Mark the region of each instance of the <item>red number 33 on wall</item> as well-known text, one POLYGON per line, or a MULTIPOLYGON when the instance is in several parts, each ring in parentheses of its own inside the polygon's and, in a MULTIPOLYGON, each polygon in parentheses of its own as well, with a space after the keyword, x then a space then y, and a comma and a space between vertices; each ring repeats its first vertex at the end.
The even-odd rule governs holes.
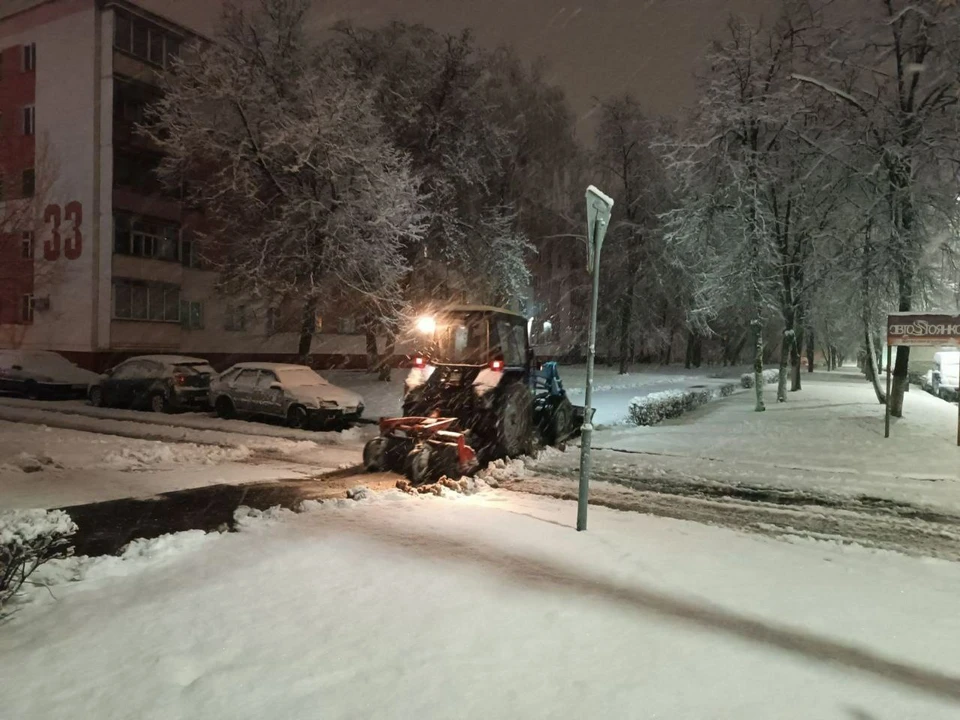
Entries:
POLYGON ((52 224, 51 235, 49 239, 44 242, 44 258, 49 261, 57 261, 62 253, 68 260, 76 260, 81 256, 83 243, 81 228, 83 216, 82 204, 76 201, 71 201, 65 205, 63 209, 58 205, 52 204, 47 206, 43 215, 44 224, 52 224), (72 224, 72 228, 66 230, 66 239, 62 235, 61 225, 64 219, 72 224))

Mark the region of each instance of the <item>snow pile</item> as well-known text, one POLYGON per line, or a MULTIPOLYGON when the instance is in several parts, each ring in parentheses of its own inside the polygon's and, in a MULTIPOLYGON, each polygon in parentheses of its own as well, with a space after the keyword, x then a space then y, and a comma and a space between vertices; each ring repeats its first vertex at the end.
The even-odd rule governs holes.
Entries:
POLYGON ((13 461, 2 466, 4 470, 17 471, 25 473, 31 473, 40 472, 47 469, 62 469, 63 465, 45 453, 40 453, 34 454, 26 452, 21 452, 13 461))
POLYGON ((631 401, 629 411, 631 420, 636 424, 645 426, 656 425, 664 420, 678 417, 684 413, 695 409, 719 397, 726 397, 732 394, 735 388, 732 383, 713 388, 700 387, 683 390, 669 390, 635 398, 631 401))
POLYGON ((105 466, 115 470, 140 470, 159 465, 184 465, 189 464, 214 465, 226 462, 238 462, 249 458, 252 453, 250 449, 243 445, 235 447, 223 447, 191 444, 170 444, 158 442, 133 446, 125 446, 107 453, 104 460, 105 466))
POLYGON ((265 526, 269 526, 295 515, 294 511, 282 507, 278 505, 264 510, 257 509, 246 506, 241 506, 234 511, 233 519, 237 530, 249 530, 265 526))
POLYGON ((514 459, 501 459, 491 462, 488 466, 477 473, 476 477, 487 485, 492 487, 496 487, 502 482, 513 482, 522 480, 530 473, 523 459, 516 458, 514 459))
POLYGON ((0 608, 15 595, 30 576, 42 564, 56 558, 68 556, 71 551, 68 538, 76 532, 77 527, 68 514, 59 510, 28 509, 0 512, 0 608))
MULTIPOLYGON (((775 369, 763 370, 762 376, 765 384, 773 384, 778 382, 779 378, 779 370, 775 369)), ((754 381, 755 373, 751 372, 741 375, 740 382, 741 386, 748 389, 754 387, 754 381)))

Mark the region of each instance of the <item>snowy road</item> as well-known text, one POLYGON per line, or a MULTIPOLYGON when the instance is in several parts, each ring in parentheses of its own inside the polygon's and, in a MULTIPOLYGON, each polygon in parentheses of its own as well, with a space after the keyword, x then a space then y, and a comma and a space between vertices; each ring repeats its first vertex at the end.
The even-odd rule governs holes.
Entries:
POLYGON ((239 533, 185 533, 133 544, 122 557, 68 559, 43 575, 51 588, 31 588, 25 604, 3 625, 0 660, 4 717, 32 720, 55 718, 404 718, 710 718, 714 720, 953 720, 960 710, 960 658, 956 599, 960 591, 960 565, 807 540, 791 544, 691 523, 594 508, 590 533, 573 533, 568 524, 574 505, 515 493, 485 492, 470 497, 422 498, 392 493, 313 506, 302 512, 240 513, 239 533))
MULTIPOLYGON (((616 464, 611 454, 598 453, 591 482, 591 504, 713 525, 781 538, 812 538, 897 551, 913 555, 960 561, 960 515, 920 505, 867 496, 854 496, 740 483, 728 484, 712 480, 663 476, 641 467, 631 468, 616 464)), ((530 476, 500 480, 500 488, 574 501, 577 497, 577 472, 575 468, 534 462, 529 465, 530 476)))

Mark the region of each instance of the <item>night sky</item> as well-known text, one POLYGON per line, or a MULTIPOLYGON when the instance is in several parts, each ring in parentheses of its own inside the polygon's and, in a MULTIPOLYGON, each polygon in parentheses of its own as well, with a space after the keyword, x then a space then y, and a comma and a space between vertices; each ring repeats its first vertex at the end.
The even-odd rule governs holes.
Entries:
MULTIPOLYGON (((671 113, 694 100, 694 73, 711 38, 723 31, 724 23, 731 12, 753 17, 774 15, 778 0, 574 0, 317 0, 316 22, 321 26, 349 17, 360 24, 375 26, 394 19, 423 23, 447 33, 469 27, 474 29, 481 45, 513 44, 528 61, 541 57, 547 60, 550 78, 564 87, 574 110, 582 120, 581 131, 589 131, 593 97, 602 98, 625 91, 633 92, 650 114, 671 113)), ((212 30, 218 13, 218 0, 140 0, 142 5, 176 20, 189 20, 208 31, 212 30)))

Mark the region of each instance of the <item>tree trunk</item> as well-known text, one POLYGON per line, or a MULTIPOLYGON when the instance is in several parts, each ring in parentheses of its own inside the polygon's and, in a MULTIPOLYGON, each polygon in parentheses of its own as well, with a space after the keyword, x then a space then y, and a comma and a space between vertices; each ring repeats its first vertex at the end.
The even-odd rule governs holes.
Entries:
POLYGON ((693 362, 694 333, 689 330, 687 340, 685 356, 685 369, 691 369, 693 362))
POLYGON ((756 318, 752 323, 755 336, 755 346, 753 367, 754 371, 756 401, 755 412, 761 412, 765 411, 763 395, 763 361, 764 349, 762 321, 756 318))
POLYGON ((387 338, 384 354, 379 358, 378 365, 378 381, 389 382, 391 378, 392 359, 395 352, 395 347, 396 341, 393 335, 389 334, 387 338))
POLYGON ((694 333, 693 360, 693 364, 695 368, 700 368, 702 364, 702 338, 698 333, 694 333))
POLYGON ((802 390, 801 379, 801 350, 804 340, 802 328, 794 337, 791 346, 790 358, 791 364, 791 384, 790 391, 794 392, 802 390))
POLYGON ((303 309, 298 348, 298 361, 302 364, 310 366, 312 341, 316 332, 318 301, 316 298, 309 298, 305 304, 303 309))
POLYGON ((806 354, 808 365, 808 373, 814 373, 815 355, 815 340, 813 327, 808 329, 806 336, 806 354))
POLYGON ((630 330, 632 319, 634 293, 632 287, 627 292, 621 303, 619 322, 619 374, 624 375, 628 373, 630 361, 630 330))
POLYGON ((868 325, 865 328, 865 339, 867 346, 866 359, 868 376, 872 383, 877 399, 880 404, 885 404, 886 400, 885 393, 880 380, 880 374, 878 369, 877 356, 872 333, 868 325))
POLYGON ((787 371, 790 348, 792 344, 792 334, 789 330, 784 330, 781 341, 780 352, 777 394, 777 402, 784 403, 787 399, 787 371))
POLYGON ((371 328, 367 328, 365 335, 367 362, 366 373, 372 373, 377 369, 379 356, 376 335, 371 328))
POLYGON ((890 407, 890 414, 894 417, 902 417, 903 405, 903 397, 908 388, 909 380, 908 374, 910 350, 909 346, 897 347, 893 375, 893 381, 891 390, 890 407))

